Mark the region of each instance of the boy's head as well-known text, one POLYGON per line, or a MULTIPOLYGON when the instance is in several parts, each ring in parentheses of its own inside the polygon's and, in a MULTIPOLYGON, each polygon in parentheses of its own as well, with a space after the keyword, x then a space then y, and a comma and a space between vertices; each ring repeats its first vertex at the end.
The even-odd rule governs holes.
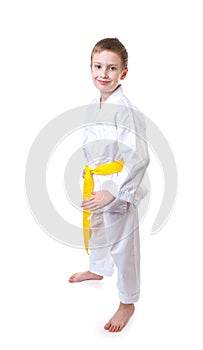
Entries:
POLYGON ((101 93, 101 101, 105 101, 117 88, 120 84, 120 80, 122 80, 126 77, 128 70, 127 66, 128 64, 128 54, 125 48, 121 42, 116 38, 107 38, 99 41, 94 47, 91 54, 91 73, 93 81, 96 87, 101 93))
POLYGON ((126 69, 128 66, 128 53, 126 49, 122 43, 116 38, 106 38, 97 42, 92 51, 91 56, 91 66, 94 54, 98 52, 106 51, 110 51, 116 53, 120 58, 122 66, 122 69, 126 69))

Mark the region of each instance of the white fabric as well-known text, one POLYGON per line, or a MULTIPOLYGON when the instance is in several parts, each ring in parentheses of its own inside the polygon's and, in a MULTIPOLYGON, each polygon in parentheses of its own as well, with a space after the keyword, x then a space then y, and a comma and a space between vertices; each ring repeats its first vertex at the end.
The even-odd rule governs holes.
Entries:
POLYGON ((104 164, 115 160, 124 159, 125 165, 124 169, 119 173, 104 176, 94 175, 94 192, 103 189, 108 190, 117 198, 107 206, 96 212, 92 213, 90 221, 91 229, 91 238, 89 243, 90 251, 90 271, 102 275, 110 276, 113 272, 113 265, 115 264, 118 270, 118 291, 121 302, 126 303, 133 303, 139 300, 140 282, 140 257, 139 236, 138 219, 136 207, 144 196, 146 192, 141 185, 141 182, 149 162, 147 145, 145 141, 145 124, 143 114, 135 107, 130 102, 124 95, 121 86, 106 100, 101 109, 99 97, 88 106, 84 134, 83 147, 86 163, 93 168, 100 164, 104 164))
POLYGON ((93 213, 91 219, 91 238, 89 243, 90 249, 90 263, 89 270, 94 273, 104 276, 111 276, 114 271, 114 263, 118 271, 118 280, 117 285, 119 298, 121 302, 125 304, 137 302, 139 300, 140 292, 140 252, 139 231, 137 214, 137 210, 129 203, 119 200, 119 202, 111 207, 111 211, 106 211, 102 213, 93 213))
POLYGON ((144 175, 147 166, 149 162, 148 150, 145 138, 145 125, 144 116, 124 95, 121 87, 119 87, 107 100, 100 110, 99 98, 95 99, 88 108, 84 132, 83 148, 87 164, 92 167, 123 158, 125 162, 125 168, 119 173, 110 175, 106 177, 94 175, 95 185, 95 190, 100 190, 108 179, 108 185, 109 181, 116 184, 116 196, 135 205, 142 199, 147 192, 145 188, 140 184, 144 175))

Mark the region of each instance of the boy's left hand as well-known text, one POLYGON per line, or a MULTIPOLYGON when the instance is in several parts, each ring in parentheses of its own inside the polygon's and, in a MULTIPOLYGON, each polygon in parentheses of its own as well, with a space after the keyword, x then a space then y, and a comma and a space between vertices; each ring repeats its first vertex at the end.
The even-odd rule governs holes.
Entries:
POLYGON ((92 197, 87 199, 88 200, 83 200, 81 206, 84 210, 88 210, 93 211, 100 209, 112 202, 115 198, 109 191, 105 190, 101 190, 101 191, 92 192, 92 197))

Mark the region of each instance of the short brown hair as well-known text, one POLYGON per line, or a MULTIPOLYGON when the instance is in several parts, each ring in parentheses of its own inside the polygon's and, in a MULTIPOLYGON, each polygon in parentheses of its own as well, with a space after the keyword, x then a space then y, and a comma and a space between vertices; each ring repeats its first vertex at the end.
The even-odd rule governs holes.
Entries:
POLYGON ((122 43, 116 38, 106 38, 97 42, 92 51, 91 56, 91 65, 92 63, 93 55, 97 52, 101 52, 107 50, 107 51, 111 51, 115 53, 117 53, 121 60, 122 64, 122 69, 123 69, 127 68, 128 64, 128 53, 126 49, 122 43))

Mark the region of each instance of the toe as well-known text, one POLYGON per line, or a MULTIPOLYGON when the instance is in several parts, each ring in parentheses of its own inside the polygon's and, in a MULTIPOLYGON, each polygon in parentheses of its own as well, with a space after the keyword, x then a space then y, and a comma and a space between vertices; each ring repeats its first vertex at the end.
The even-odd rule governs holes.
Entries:
POLYGON ((116 326, 114 331, 117 332, 119 331, 119 326, 116 326))
POLYGON ((114 326, 112 332, 116 332, 117 326, 114 326))
POLYGON ((120 332, 121 330, 121 326, 118 326, 118 328, 117 332, 120 332))
POLYGON ((120 332, 125 326, 125 324, 123 322, 119 327, 120 331, 119 329, 120 332))
POLYGON ((109 328, 109 332, 114 332, 114 325, 111 325, 109 328))
POLYGON ((72 283, 76 281, 73 279, 69 279, 69 283, 72 283))
POLYGON ((77 278, 77 273, 76 273, 70 277, 69 280, 70 283, 76 282, 77 278))
POLYGON ((110 322, 106 323, 106 325, 104 327, 105 330, 109 330, 110 326, 111 328, 111 323, 110 322))

